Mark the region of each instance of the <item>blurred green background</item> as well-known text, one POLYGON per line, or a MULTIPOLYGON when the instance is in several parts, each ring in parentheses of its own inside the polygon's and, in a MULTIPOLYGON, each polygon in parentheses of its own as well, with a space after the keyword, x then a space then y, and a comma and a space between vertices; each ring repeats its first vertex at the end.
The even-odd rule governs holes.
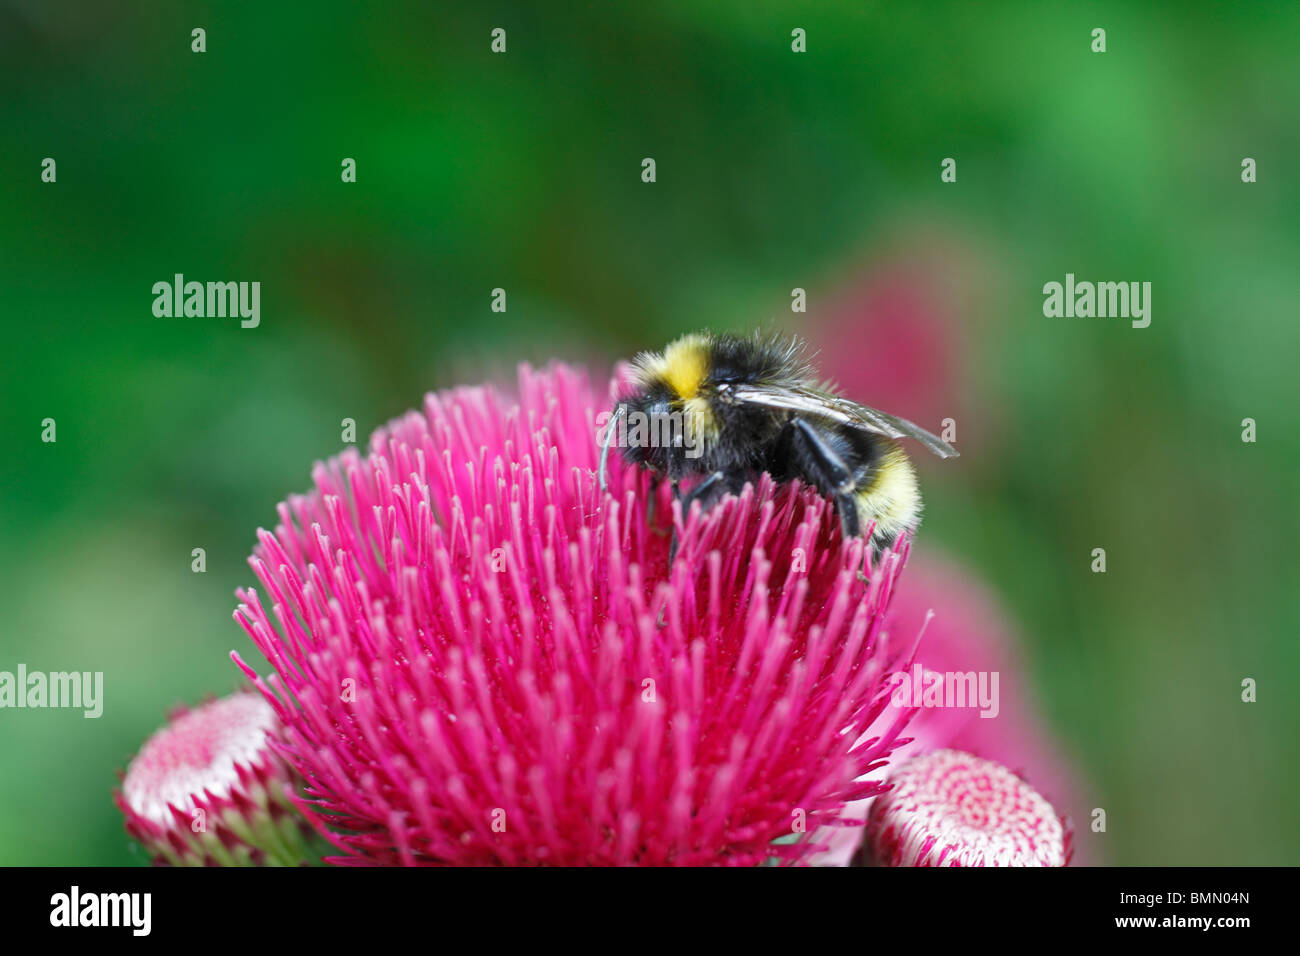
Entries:
POLYGON ((827 331, 874 282, 941 291, 960 381, 959 464, 920 463, 929 512, 916 547, 943 549, 994 588, 1028 642, 1028 662, 1052 726, 1109 814, 1107 834, 1086 834, 1092 858, 1120 864, 1297 863, 1298 666, 1297 263, 1300 259, 1299 5, 970 4, 697 2, 579 7, 469 4, 153 5, 0 0, 0 311, 3 333, 0 391, 0 669, 104 670, 105 714, 0 710, 0 863, 139 863, 108 795, 115 775, 173 704, 238 685, 231 648, 261 661, 230 617, 257 526, 273 524, 275 502, 308 486, 311 462, 339 450, 341 418, 356 418, 359 439, 436 387, 508 374, 516 361, 562 356, 599 367, 697 326, 741 329, 772 321, 804 331, 845 369, 873 343, 827 331), (244 331, 234 319, 155 319, 150 286, 179 272, 198 280, 260 280, 262 326, 244 331), (1043 317, 1041 287, 1069 272, 1082 279, 1151 281, 1153 323, 1043 317), (808 313, 790 313, 791 288, 808 289, 808 313), (941 158, 957 158, 958 182, 940 183, 941 158), (489 52, 489 31, 507 29, 507 54, 489 52), (358 182, 340 182, 341 158, 357 158, 358 182), (1094 547, 1107 548, 1108 573, 1089 572, 1094 547), (207 53, 191 53, 191 28, 207 29, 207 53), (507 289, 508 312, 489 311, 492 288, 507 289), (1258 703, 1240 702, 1244 677, 1258 680, 1258 703), (1090 52, 1092 28, 1107 29, 1107 53, 1090 52), (39 440, 43 418, 57 419, 57 444, 39 440), (207 573, 191 573, 193 547, 207 549, 207 573), (57 159, 57 183, 39 181, 45 156, 57 159), (657 160, 657 183, 640 182, 644 156, 657 160), (806 29, 808 53, 791 52, 792 28, 806 29), (1258 421, 1258 443, 1241 442, 1244 417, 1258 421), (1245 156, 1258 161, 1258 183, 1240 180, 1245 156))

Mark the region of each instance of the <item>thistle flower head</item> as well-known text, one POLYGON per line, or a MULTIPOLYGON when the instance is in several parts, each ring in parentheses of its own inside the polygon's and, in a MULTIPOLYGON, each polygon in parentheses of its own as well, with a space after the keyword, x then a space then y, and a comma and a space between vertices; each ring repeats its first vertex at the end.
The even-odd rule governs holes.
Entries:
POLYGON ((393 864, 755 864, 773 856, 796 862, 816 847, 807 838, 820 823, 838 822, 845 804, 880 791, 879 782, 855 782, 885 760, 909 714, 876 721, 888 705, 887 677, 911 648, 888 642, 879 627, 906 545, 862 578, 862 542, 842 540, 833 508, 810 489, 763 480, 686 521, 663 483, 611 456, 609 495, 596 488, 597 415, 613 406, 616 384, 600 399, 581 373, 557 365, 541 373, 523 368, 513 397, 486 386, 437 394, 372 436, 367 457, 351 451, 314 469, 314 491, 283 503, 275 533, 262 531, 251 563, 263 591, 242 590, 236 618, 272 666, 267 680, 234 658, 276 708, 286 728, 277 750, 307 781, 301 808, 342 853, 334 862, 393 864), (669 570, 670 522, 675 522, 680 544, 669 570))
POLYGON ((115 799, 126 819, 126 830, 152 853, 155 863, 177 865, 222 865, 297 864, 307 857, 299 820, 283 790, 294 779, 292 771, 268 747, 269 738, 280 726, 272 708, 257 694, 238 693, 194 709, 178 708, 168 725, 151 736, 129 766, 115 799))
POLYGON ((999 764, 948 748, 905 760, 888 777, 893 788, 872 802, 862 850, 865 863, 890 866, 1064 866, 1069 862, 1071 834, 1049 803, 1027 783, 999 764))

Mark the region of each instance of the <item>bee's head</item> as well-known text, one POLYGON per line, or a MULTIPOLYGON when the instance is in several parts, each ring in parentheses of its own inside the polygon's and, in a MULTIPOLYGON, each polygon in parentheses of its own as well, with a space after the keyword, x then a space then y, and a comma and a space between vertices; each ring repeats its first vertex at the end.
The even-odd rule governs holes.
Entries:
POLYGON ((625 419, 618 443, 626 460, 676 475, 688 470, 680 459, 699 458, 708 442, 715 436, 719 425, 713 409, 716 391, 711 372, 711 337, 694 333, 676 340, 661 352, 640 354, 633 365, 633 389, 620 399, 625 419))
POLYGON ((717 446, 720 438, 731 437, 730 446, 758 450, 756 443, 770 429, 766 412, 736 402, 729 392, 738 383, 752 384, 767 379, 790 352, 789 347, 761 339, 695 333, 678 338, 661 352, 640 354, 633 366, 633 388, 619 402, 627 419, 618 442, 626 460, 677 476, 699 470, 691 465, 717 446), (636 431, 637 423, 648 424, 647 429, 636 431))

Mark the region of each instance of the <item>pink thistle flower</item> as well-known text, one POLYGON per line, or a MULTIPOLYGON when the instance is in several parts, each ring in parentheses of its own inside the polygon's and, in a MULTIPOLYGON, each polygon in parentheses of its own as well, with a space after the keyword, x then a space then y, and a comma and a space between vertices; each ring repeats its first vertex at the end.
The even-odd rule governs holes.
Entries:
POLYGON ((423 407, 377 431, 366 458, 351 450, 314 469, 315 491, 282 504, 276 533, 261 531, 251 564, 270 601, 242 589, 236 618, 274 669, 266 680, 231 655, 276 709, 286 728, 277 750, 308 782, 299 806, 343 855, 330 862, 361 864, 758 864, 771 857, 796 863, 820 848, 809 836, 883 785, 858 779, 883 765, 910 713, 877 721, 889 703, 888 672, 910 663, 910 643, 888 641, 880 625, 908 546, 901 544, 862 580, 863 544, 842 539, 834 509, 810 489, 768 480, 685 522, 664 484, 611 456, 609 496, 596 491, 597 415, 613 406, 614 386, 601 402, 580 373, 557 365, 543 372, 520 369, 517 398, 484 386, 428 395, 423 407), (675 522, 681 544, 670 573, 668 520, 675 522), (658 521, 646 520, 652 494, 658 521))
POLYGON ((157 865, 295 865, 308 861, 307 838, 310 834, 284 792, 296 776, 267 744, 280 725, 272 708, 257 694, 238 693, 191 710, 178 707, 167 725, 151 736, 129 766, 114 800, 125 816, 127 831, 150 851, 157 865))
POLYGON ((890 772, 891 790, 873 800, 861 853, 867 864, 891 866, 1065 866, 1070 859, 1070 831, 1048 802, 1024 781, 999 764, 947 748, 906 760, 890 772))

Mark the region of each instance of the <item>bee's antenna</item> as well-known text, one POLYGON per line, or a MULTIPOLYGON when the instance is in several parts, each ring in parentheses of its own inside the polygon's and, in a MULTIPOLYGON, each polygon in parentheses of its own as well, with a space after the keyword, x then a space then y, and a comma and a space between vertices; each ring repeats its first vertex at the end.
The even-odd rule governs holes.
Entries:
POLYGON ((603 494, 606 490, 606 465, 610 446, 612 442, 616 424, 621 416, 626 413, 626 403, 620 402, 608 422, 606 428, 606 432, 599 460, 598 475, 599 489, 603 494))

